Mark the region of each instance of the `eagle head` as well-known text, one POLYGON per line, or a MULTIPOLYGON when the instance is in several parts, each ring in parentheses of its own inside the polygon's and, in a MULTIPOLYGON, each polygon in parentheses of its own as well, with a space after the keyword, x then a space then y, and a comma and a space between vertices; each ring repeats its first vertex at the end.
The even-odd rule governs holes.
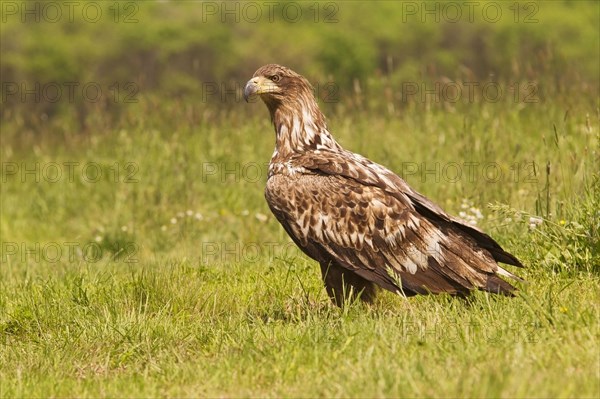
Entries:
POLYGON ((314 96, 311 84, 302 76, 290 69, 280 65, 274 64, 268 64, 258 69, 247 83, 244 90, 244 98, 247 102, 251 98, 257 95, 264 101, 268 108, 272 110, 281 105, 296 106, 298 101, 309 102, 314 102, 314 96))
POLYGON ((266 105, 270 113, 276 132, 276 154, 283 157, 293 153, 299 153, 320 148, 341 148, 335 141, 328 131, 325 119, 319 108, 315 98, 313 88, 307 79, 288 68, 275 64, 268 64, 258 69, 247 83, 244 90, 244 98, 248 101, 251 97, 259 96, 266 105))

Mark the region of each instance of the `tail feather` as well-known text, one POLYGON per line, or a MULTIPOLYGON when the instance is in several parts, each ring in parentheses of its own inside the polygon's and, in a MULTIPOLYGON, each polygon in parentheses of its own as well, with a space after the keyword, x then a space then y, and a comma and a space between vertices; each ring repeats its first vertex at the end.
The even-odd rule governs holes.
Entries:
POLYGON ((513 293, 517 290, 516 288, 504 280, 499 277, 495 275, 489 275, 487 279, 485 287, 481 290, 497 294, 501 294, 512 297, 516 295, 513 293))
POLYGON ((499 266, 498 265, 498 269, 496 272, 498 275, 512 279, 522 282, 526 281, 522 278, 518 276, 513 274, 499 266))
POLYGON ((524 267, 524 265, 513 255, 505 250, 492 238, 489 235, 474 227, 464 224, 457 220, 453 220, 453 225, 459 228, 463 232, 467 234, 475 240, 478 245, 485 249, 491 254, 495 261, 519 267, 524 267))

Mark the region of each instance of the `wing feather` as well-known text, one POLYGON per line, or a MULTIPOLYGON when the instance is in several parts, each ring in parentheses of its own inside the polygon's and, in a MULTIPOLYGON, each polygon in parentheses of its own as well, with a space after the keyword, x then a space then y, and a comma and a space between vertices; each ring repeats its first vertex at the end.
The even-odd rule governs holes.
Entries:
MULTIPOLYGON (((475 287, 485 289, 489 276, 493 275, 497 266, 490 255, 477 250, 476 244, 467 241, 451 230, 445 231, 417 212, 409 198, 399 193, 391 194, 388 187, 382 188, 379 184, 367 185, 345 175, 321 173, 299 175, 293 179, 280 175, 272 176, 267 183, 266 198, 273 212, 292 237, 309 256, 321 262, 330 259, 365 278, 389 290, 396 291, 400 289, 407 295, 447 292, 464 294, 475 287), (396 275, 401 282, 402 288, 397 285, 396 275), (392 270, 395 275, 391 275, 387 270, 392 270)), ((345 174, 359 176, 363 179, 369 178, 369 170, 357 172, 347 164, 324 163, 322 159, 312 159, 315 163, 331 172, 343 170, 345 174)))
POLYGON ((437 223, 448 223, 455 229, 470 237, 478 246, 486 250, 492 257, 496 261, 516 266, 523 267, 522 263, 513 255, 504 250, 494 239, 478 228, 448 214, 444 210, 427 198, 414 190, 401 178, 388 169, 360 155, 345 150, 339 151, 319 150, 317 158, 314 154, 304 154, 297 159, 307 169, 330 175, 341 175, 352 179, 364 185, 372 185, 384 189, 388 194, 409 202, 411 207, 424 217, 437 223))

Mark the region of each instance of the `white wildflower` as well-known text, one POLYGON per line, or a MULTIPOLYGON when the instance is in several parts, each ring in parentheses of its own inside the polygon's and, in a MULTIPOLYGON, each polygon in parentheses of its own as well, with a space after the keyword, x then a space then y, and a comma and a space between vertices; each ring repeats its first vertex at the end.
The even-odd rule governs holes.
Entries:
POLYGON ((170 219, 171 224, 176 224, 177 222, 177 218, 174 217, 170 219))
POLYGON ((261 213, 256 213, 255 216, 258 221, 262 222, 266 222, 268 218, 266 217, 268 216, 261 213))
POLYGON ((543 223, 543 219, 539 217, 529 217, 529 226, 530 230, 533 230, 543 223))
POLYGON ((463 199, 460 208, 462 209, 459 213, 459 217, 467 222, 472 225, 477 225, 477 221, 484 218, 484 216, 480 209, 474 206, 473 205, 472 201, 467 199, 463 199))
POLYGON ((537 225, 541 225, 543 223, 543 219, 539 217, 530 217, 529 219, 529 223, 532 224, 537 225))
POLYGON ((477 220, 473 215, 469 215, 466 220, 469 224, 473 225, 477 225, 477 220))

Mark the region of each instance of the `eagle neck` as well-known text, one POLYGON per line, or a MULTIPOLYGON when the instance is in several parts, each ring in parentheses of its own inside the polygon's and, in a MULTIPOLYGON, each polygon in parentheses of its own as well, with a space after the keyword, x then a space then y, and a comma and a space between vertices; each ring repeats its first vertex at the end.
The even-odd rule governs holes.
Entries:
POLYGON ((276 146, 275 151, 278 156, 282 158, 287 158, 295 154, 299 154, 320 149, 326 149, 335 150, 341 148, 328 131, 323 114, 322 114, 315 102, 312 106, 304 104, 294 107, 282 104, 272 110, 272 118, 274 125, 276 136, 276 146))

